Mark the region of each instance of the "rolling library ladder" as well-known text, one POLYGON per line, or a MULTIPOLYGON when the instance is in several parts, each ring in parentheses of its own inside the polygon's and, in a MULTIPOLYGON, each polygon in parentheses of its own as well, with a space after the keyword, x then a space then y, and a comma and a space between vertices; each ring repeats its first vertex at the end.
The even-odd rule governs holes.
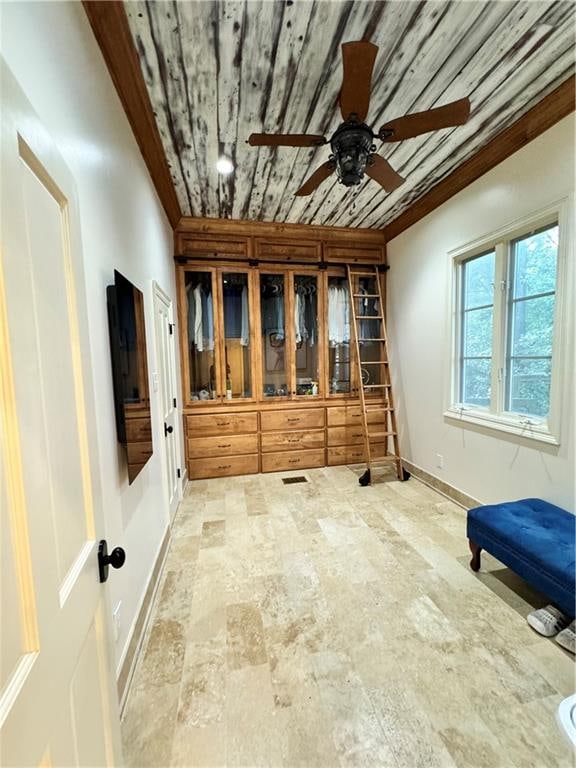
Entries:
POLYGON ((352 311, 352 326, 361 402, 363 433, 366 457, 366 470, 358 480, 361 486, 371 485, 371 468, 376 462, 395 463, 398 480, 407 480, 411 476, 403 466, 400 454, 396 418, 389 366, 385 319, 378 267, 354 270, 348 264, 347 272, 352 311), (394 451, 391 455, 387 449, 383 458, 374 460, 371 455, 371 444, 375 442, 387 444, 391 438, 394 451), (362 351, 366 344, 379 346, 378 359, 362 360, 362 351), (377 432, 370 432, 371 413, 381 413, 384 430, 380 425, 377 432), (372 404, 366 401, 366 394, 374 391, 383 393, 384 403, 372 404), (369 368, 378 368, 373 377, 369 372, 369 368), (363 280, 369 284, 369 289, 360 285, 363 280), (368 383, 373 379, 378 379, 372 383, 368 383))

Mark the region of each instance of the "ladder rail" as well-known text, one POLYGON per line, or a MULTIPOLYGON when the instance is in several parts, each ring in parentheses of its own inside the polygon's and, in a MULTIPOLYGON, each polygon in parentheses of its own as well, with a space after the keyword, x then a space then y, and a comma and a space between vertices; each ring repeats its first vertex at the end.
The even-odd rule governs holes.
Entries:
POLYGON ((359 341, 354 293, 353 276, 349 263, 347 269, 348 282, 352 313, 353 329, 354 344, 357 366, 357 371, 359 378, 359 386, 363 427, 363 433, 366 458, 367 471, 370 472, 371 466, 371 456, 369 439, 368 434, 368 428, 364 388, 362 381, 361 365, 359 341))
MULTIPOLYGON (((399 447, 399 442, 395 410, 390 368, 389 364, 382 367, 383 381, 388 385, 386 391, 388 406, 386 420, 389 424, 394 450, 397 475, 400 480, 404 480, 404 472, 399 447)), ((382 335, 387 341, 387 330, 385 320, 385 310, 377 267, 375 268, 377 289, 379 296, 379 310, 382 316, 381 322, 382 335)), ((386 358, 386 362, 389 363, 388 354, 388 346, 386 341, 386 346, 384 350, 386 358)), ((388 437, 386 440, 388 444, 388 437)))

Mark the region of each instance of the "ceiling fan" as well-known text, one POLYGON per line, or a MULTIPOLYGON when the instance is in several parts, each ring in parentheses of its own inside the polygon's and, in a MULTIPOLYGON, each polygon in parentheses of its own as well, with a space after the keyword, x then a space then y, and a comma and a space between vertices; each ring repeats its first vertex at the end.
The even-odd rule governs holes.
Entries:
POLYGON ((329 143, 332 153, 327 161, 317 168, 295 194, 299 196, 309 195, 335 171, 339 182, 348 187, 359 184, 366 174, 377 182, 388 192, 392 192, 406 180, 381 156, 376 153, 375 138, 385 142, 396 142, 432 131, 466 123, 470 113, 470 102, 467 97, 440 107, 394 119, 384 124, 376 134, 365 122, 369 108, 372 72, 379 47, 367 41, 342 43, 343 67, 343 81, 340 93, 340 109, 344 121, 336 130, 329 140, 320 135, 306 134, 251 134, 247 142, 252 146, 272 146, 315 147, 329 143))

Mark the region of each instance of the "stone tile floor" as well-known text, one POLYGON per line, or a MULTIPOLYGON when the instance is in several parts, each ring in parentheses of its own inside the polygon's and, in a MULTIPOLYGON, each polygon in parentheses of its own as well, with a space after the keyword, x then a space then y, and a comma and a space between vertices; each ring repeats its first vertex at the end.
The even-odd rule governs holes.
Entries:
POLYGON ((292 472, 192 482, 174 520, 172 541, 123 716, 124 753, 128 766, 318 766, 377 766, 381 768, 467 768, 550 768, 573 765, 573 758, 557 727, 553 716, 560 700, 574 691, 574 663, 565 651, 533 633, 523 618, 538 598, 486 553, 480 575, 469 571, 464 510, 413 478, 404 484, 392 479, 362 489, 350 467, 306 470, 307 484, 284 485, 281 479, 292 472))

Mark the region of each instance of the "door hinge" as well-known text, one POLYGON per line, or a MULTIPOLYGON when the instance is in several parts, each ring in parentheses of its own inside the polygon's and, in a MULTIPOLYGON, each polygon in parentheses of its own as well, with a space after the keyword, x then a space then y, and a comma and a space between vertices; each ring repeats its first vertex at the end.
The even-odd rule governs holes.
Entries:
POLYGON ((181 470, 179 467, 177 470, 177 477, 180 478, 181 478, 181 470))
POLYGON ((174 324, 170 323, 169 324, 169 334, 172 335, 173 335, 174 329, 174 324))
POLYGON ((177 399, 175 398, 173 398, 173 405, 175 409, 177 406, 177 399))

